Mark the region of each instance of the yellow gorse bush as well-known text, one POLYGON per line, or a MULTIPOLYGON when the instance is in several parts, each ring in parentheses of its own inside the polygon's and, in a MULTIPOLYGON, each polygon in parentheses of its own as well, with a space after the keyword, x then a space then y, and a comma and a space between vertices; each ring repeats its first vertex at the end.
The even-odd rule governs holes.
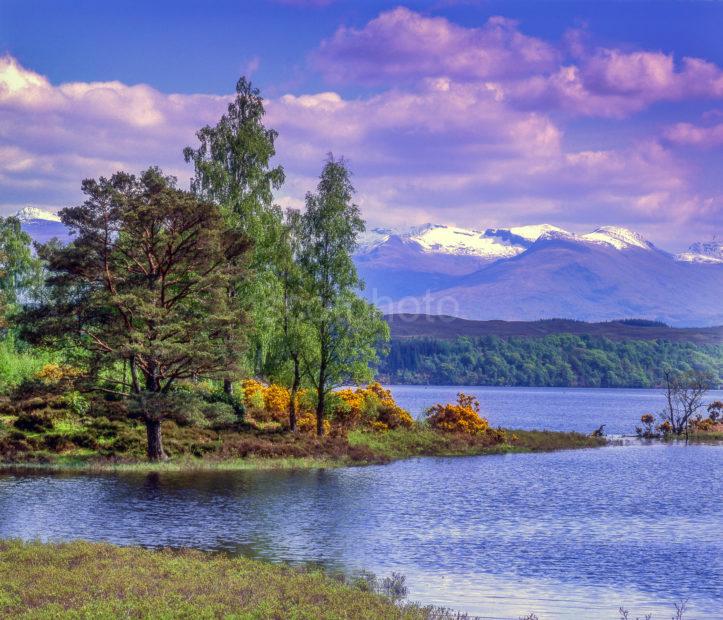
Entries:
POLYGON ((395 402, 390 390, 375 382, 365 387, 360 387, 355 389, 345 388, 334 393, 337 400, 332 415, 335 422, 345 429, 363 427, 378 431, 382 431, 401 427, 410 428, 414 423, 412 416, 395 402))
MULTIPOLYGON (((284 426, 288 425, 290 397, 290 391, 286 387, 276 384, 266 384, 254 379, 247 379, 241 382, 243 394, 243 400, 249 416, 258 422, 275 422, 284 426)), ((300 424, 301 418, 305 416, 313 418, 313 412, 303 407, 306 391, 302 389, 297 392, 296 402, 297 420, 297 429, 302 430, 300 424)))
MULTIPOLYGON (((402 427, 410 428, 414 423, 412 416, 395 402, 391 392, 376 382, 365 387, 341 389, 333 393, 330 420, 324 420, 325 432, 336 430, 343 432, 355 428, 365 428, 381 431, 402 427)), ((276 384, 266 384, 254 379, 247 379, 241 383, 244 403, 249 417, 259 422, 276 422, 284 426, 288 425, 290 393, 286 387, 276 384)), ((302 388, 297 395, 297 429, 301 432, 314 432, 316 428, 315 412, 310 408, 306 392, 302 388)))
POLYGON ((452 432, 473 435, 485 433, 489 428, 488 420, 480 416, 480 406, 478 400, 473 396, 460 393, 457 396, 457 403, 437 404, 429 408, 426 413, 427 419, 432 428, 445 432, 452 432))
POLYGON ((47 383, 58 383, 62 381, 70 381, 76 379, 82 375, 82 371, 79 369, 69 365, 65 365, 54 363, 45 364, 35 375, 35 378, 47 383))

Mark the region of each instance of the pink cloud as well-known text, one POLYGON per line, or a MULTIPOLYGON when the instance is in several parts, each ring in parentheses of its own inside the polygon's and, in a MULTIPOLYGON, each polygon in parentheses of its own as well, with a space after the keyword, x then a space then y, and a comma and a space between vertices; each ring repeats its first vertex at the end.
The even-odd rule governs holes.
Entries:
MULTIPOLYGON (((328 151, 350 158, 360 204, 371 224, 410 224, 430 220, 478 227, 550 220, 557 224, 579 223, 657 226, 659 222, 697 221, 700 226, 721 217, 720 203, 690 190, 690 168, 669 149, 652 140, 626 146, 578 149, 567 147, 563 127, 544 112, 520 109, 493 83, 436 77, 422 80, 410 88, 396 88, 352 100, 335 91, 289 95, 267 100, 268 123, 280 132, 277 151, 287 173, 287 182, 277 199, 284 205, 302 206, 304 193, 313 187, 323 159, 328 151)), ((45 207, 64 207, 80 199, 79 187, 81 178, 109 174, 121 168, 134 171, 156 163, 185 183, 191 172, 180 156, 183 147, 194 142, 194 132, 204 124, 215 121, 223 112, 229 96, 165 94, 145 85, 131 86, 116 82, 81 83, 52 85, 45 77, 21 66, 14 58, 0 59, 0 208, 2 214, 30 203, 45 207)))
POLYGON ((565 65, 549 75, 535 75, 524 79, 499 82, 497 86, 506 98, 523 107, 560 108, 574 115, 624 118, 647 108, 657 102, 723 98, 723 72, 714 64, 695 58, 683 58, 680 67, 676 67, 673 57, 659 52, 623 52, 612 49, 600 49, 578 59, 578 64, 565 65))
POLYGON ((710 126, 699 126, 688 123, 678 123, 665 130, 664 135, 667 140, 678 145, 691 146, 709 149, 723 146, 723 123, 710 126))
POLYGON ((358 82, 374 84, 408 84, 431 78, 444 77, 457 82, 492 84, 502 96, 521 108, 544 109, 558 108, 574 115, 623 118, 640 111, 657 102, 704 98, 713 99, 723 98, 723 71, 714 64, 699 58, 684 57, 678 64, 672 54, 655 51, 624 51, 613 48, 590 48, 585 31, 568 31, 561 45, 553 45, 540 39, 523 34, 515 21, 495 16, 480 28, 463 27, 441 17, 429 17, 403 7, 381 13, 361 28, 342 27, 330 38, 322 42, 312 57, 313 64, 333 83, 358 82))
POLYGON ((504 76, 518 76, 546 70, 554 66, 558 55, 554 48, 541 40, 518 32, 516 21, 494 16, 481 28, 464 28, 440 17, 427 17, 401 6, 382 13, 360 29, 340 27, 331 38, 324 41, 314 55, 314 64, 333 82, 359 81, 373 83, 386 83, 390 80, 405 80, 434 76, 445 76, 455 79, 486 79, 504 76))

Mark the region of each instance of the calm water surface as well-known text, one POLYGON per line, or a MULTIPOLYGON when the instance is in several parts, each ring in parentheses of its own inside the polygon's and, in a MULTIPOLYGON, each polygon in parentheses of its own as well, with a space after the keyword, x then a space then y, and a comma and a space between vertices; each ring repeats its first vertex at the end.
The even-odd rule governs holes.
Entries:
MULTIPOLYGON (((153 546, 188 546, 253 555, 276 561, 317 562, 348 572, 365 569, 384 575, 396 570, 407 575, 412 599, 461 609, 490 618, 516 618, 533 610, 543 619, 618 618, 617 609, 623 603, 640 616, 646 611, 661 619, 670 618, 673 600, 690 598, 690 618, 723 618, 723 518, 721 469, 723 450, 720 446, 642 445, 632 444, 601 449, 540 454, 407 460, 386 466, 297 472, 229 472, 147 475, 22 474, 0 473, 0 537, 52 540, 87 539, 153 546)), ((551 390, 550 396, 527 390, 494 391, 483 400, 488 405, 524 398, 536 403, 544 424, 524 424, 524 408, 511 405, 490 416, 494 423, 523 427, 578 428, 575 424, 561 424, 590 414, 596 423, 623 424, 624 398, 602 392, 551 390), (594 404, 581 405, 582 394, 619 403, 615 413, 594 404)), ((446 398, 446 387, 434 394, 395 387, 399 396, 421 404, 446 398)))
MULTIPOLYGON (((389 386, 398 402, 416 416, 420 416, 425 409, 437 402, 450 402, 456 400, 456 394, 461 391, 475 395, 480 402, 483 413, 493 426, 527 429, 541 429, 590 433, 604 423, 606 433, 617 435, 632 435, 642 413, 657 413, 664 408, 664 396, 662 390, 632 389, 567 388, 506 388, 463 386, 415 386, 393 385, 389 386)), ((723 399, 723 390, 714 390, 707 393, 706 402, 723 399)))

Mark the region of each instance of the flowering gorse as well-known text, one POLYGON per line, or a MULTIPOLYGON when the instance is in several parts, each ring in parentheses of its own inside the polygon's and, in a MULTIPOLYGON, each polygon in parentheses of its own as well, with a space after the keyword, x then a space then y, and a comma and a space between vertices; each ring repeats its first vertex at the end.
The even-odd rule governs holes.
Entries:
POLYGON ((475 435, 485 433, 489 428, 488 420, 480 416, 480 406, 478 400, 473 396, 462 393, 458 393, 457 398, 457 403, 437 404, 431 407, 425 412, 429 425, 433 428, 440 431, 475 435))
POLYGON ((359 387, 355 389, 345 388, 334 393, 334 404, 332 414, 333 421, 344 429, 365 428, 377 431, 384 431, 401 427, 410 428, 415 424, 411 415, 396 403, 390 391, 376 382, 364 387, 359 387))

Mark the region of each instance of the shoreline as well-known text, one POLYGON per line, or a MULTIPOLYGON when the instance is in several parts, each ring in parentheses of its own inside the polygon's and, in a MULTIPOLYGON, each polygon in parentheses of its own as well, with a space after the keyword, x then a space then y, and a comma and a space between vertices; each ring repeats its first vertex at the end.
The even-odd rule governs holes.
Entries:
POLYGON ((261 471, 300 470, 381 465, 416 458, 443 458, 473 456, 487 456, 599 448, 612 444, 606 437, 595 437, 569 432, 507 430, 516 437, 514 443, 487 444, 477 443, 471 438, 417 430, 413 431, 388 431, 384 433, 358 432, 350 433, 348 443, 350 449, 364 447, 370 458, 353 458, 349 456, 329 457, 322 454, 302 457, 264 457, 252 455, 240 458, 219 459, 182 456, 159 462, 149 462, 141 459, 82 457, 70 455, 35 455, 49 460, 0 461, 0 472, 13 470, 102 473, 107 472, 150 472, 261 471))

